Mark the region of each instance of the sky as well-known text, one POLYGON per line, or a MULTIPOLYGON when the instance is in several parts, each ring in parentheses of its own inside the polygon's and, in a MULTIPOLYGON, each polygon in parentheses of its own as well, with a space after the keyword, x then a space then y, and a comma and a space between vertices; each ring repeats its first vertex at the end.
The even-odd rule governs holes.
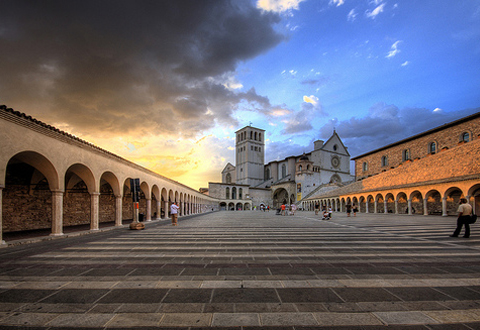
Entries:
POLYGON ((227 163, 235 164, 235 132, 248 124, 266 130, 266 162, 312 151, 314 140, 328 140, 335 129, 353 157, 468 115, 480 111, 480 0, 422 0, 187 0, 88 0, 76 1, 54 0, 0 0, 0 103, 68 132, 129 160, 193 188, 208 187, 208 182, 221 182, 221 172, 227 163))

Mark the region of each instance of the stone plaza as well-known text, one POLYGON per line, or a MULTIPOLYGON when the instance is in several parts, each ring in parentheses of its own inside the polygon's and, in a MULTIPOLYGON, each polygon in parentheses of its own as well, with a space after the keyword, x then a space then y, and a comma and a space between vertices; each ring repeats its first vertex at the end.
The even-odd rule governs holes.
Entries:
POLYGON ((312 212, 299 212, 294 216, 279 216, 272 212, 251 211, 233 212, 223 211, 180 217, 178 227, 171 226, 168 219, 147 222, 145 231, 128 230, 128 226, 112 227, 107 230, 71 233, 68 238, 47 236, 7 242, 0 250, 0 329, 220 329, 425 329, 480 329, 480 242, 473 224, 471 239, 449 237, 455 227, 456 217, 383 214, 360 214, 350 217, 343 213, 334 213, 331 221, 323 221, 312 212))

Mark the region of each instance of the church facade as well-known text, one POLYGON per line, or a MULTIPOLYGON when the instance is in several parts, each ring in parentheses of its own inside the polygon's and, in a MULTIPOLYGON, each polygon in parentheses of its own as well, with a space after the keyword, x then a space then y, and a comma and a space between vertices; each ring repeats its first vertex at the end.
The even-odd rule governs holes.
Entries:
POLYGON ((246 126, 236 132, 235 165, 228 163, 221 172, 222 183, 209 182, 209 195, 222 200, 220 205, 221 209, 234 210, 251 209, 256 206, 269 206, 276 209, 282 204, 292 204, 300 201, 325 186, 332 186, 337 187, 344 183, 353 181, 354 177, 350 173, 350 156, 347 149, 336 132, 326 141, 318 140, 314 142, 314 150, 302 155, 290 156, 282 160, 276 160, 265 164, 265 130, 250 126, 246 126))

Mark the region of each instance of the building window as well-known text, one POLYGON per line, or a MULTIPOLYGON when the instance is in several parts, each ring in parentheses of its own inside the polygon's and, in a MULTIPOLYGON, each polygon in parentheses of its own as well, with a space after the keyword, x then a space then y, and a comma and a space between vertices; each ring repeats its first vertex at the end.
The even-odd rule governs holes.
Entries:
POLYGON ((253 131, 250 131, 250 139, 253 139, 253 131))
POLYGON ((265 181, 269 179, 270 179, 270 171, 267 167, 267 169, 265 169, 265 175, 264 179, 265 181))
POLYGON ((404 151, 403 149, 402 156, 402 161, 406 161, 411 159, 410 153, 409 149, 405 149, 404 151))
POLYGON ((258 151, 261 152, 261 147, 259 147, 258 151))
POLYGON ((363 164, 363 172, 369 171, 368 170, 368 164, 369 163, 365 162, 363 164))
POLYGON ((232 199, 236 199, 236 189, 234 186, 232 189, 232 199))
POLYGON ((388 160, 387 156, 382 156, 381 162, 381 166, 383 167, 388 166, 388 160))
POLYGON ((461 141, 465 142, 469 142, 470 140, 470 134, 468 132, 464 132, 461 137, 461 141))
POLYGON ((299 171, 302 171, 302 165, 299 165, 299 171))
POLYGON ((255 147, 255 151, 258 151, 258 147, 255 147))
POLYGON ((231 183, 231 174, 229 173, 227 173, 226 178, 226 183, 229 183, 227 184, 231 183))
POLYGON ((337 151, 338 147, 336 144, 333 146, 333 150, 336 151, 337 151))
POLYGON ((436 144, 435 142, 431 142, 429 145, 429 153, 431 154, 435 154, 436 152, 436 144))
POLYGON ((226 189, 226 199, 229 199, 230 197, 230 190, 228 186, 226 189))
POLYGON ((286 166, 284 163, 282 166, 282 178, 286 177, 286 166))
POLYGON ((242 198, 243 191, 242 188, 239 188, 239 199, 243 199, 242 198))
POLYGON ((259 141, 262 141, 261 133, 259 133, 259 141))
POLYGON ((254 140, 257 140, 257 132, 255 132, 254 135, 254 140))

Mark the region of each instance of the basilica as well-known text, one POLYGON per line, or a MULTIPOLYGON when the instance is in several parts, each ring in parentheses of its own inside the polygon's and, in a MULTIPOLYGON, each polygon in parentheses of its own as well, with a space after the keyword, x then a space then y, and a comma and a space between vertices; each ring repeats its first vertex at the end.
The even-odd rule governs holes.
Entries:
POLYGON ((291 204, 296 203, 320 191, 325 192, 339 187, 355 180, 350 173, 350 156, 347 149, 336 132, 326 141, 318 140, 314 142, 314 150, 300 155, 293 155, 281 160, 276 160, 265 163, 265 130, 250 126, 246 126, 236 132, 235 155, 235 165, 228 162, 221 173, 222 183, 209 182, 208 196, 220 199, 220 209, 229 210, 248 210, 257 207, 265 207, 278 208, 282 203, 291 204))

